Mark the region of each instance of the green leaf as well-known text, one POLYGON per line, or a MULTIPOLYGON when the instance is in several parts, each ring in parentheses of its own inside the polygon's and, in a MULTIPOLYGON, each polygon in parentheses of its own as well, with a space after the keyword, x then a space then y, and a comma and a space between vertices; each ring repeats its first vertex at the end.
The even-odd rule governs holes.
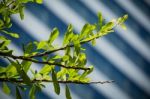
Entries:
POLYGON ((128 16, 127 14, 122 17, 119 17, 117 20, 118 24, 122 24, 123 23, 127 20, 128 16))
POLYGON ((0 36, 0 40, 4 40, 4 41, 8 40, 6 37, 2 36, 0 36))
POLYGON ((124 24, 120 24, 121 28, 125 30, 127 29, 126 25, 124 24))
POLYGON ((80 50, 81 44, 80 46, 80 41, 77 40, 73 42, 74 44, 74 52, 77 56, 80 52, 80 50))
POLYGON ((45 65, 40 71, 39 73, 42 74, 47 74, 51 71, 53 67, 49 65, 45 65))
POLYGON ((59 30, 56 28, 54 28, 53 31, 52 31, 48 41, 49 45, 51 45, 53 41, 57 38, 59 34, 59 30))
POLYGON ((48 43, 45 41, 40 41, 37 47, 37 49, 43 49, 48 50, 49 48, 48 43))
POLYGON ((21 64, 22 64, 23 68, 25 73, 27 73, 32 63, 33 62, 23 60, 21 64))
POLYGON ((29 85, 31 84, 31 81, 27 74, 24 70, 22 66, 21 65, 21 64, 13 62, 12 61, 12 66, 13 64, 16 68, 18 72, 21 76, 24 82, 29 85))
POLYGON ((21 72, 21 76, 22 76, 24 82, 29 85, 31 84, 31 81, 27 74, 26 74, 24 70, 21 70, 23 71, 19 71, 21 72))
POLYGON ((55 93, 59 95, 60 93, 60 88, 59 84, 57 80, 57 76, 53 68, 52 70, 52 77, 54 89, 55 93))
POLYGON ((11 40, 6 40, 0 43, 0 49, 4 49, 5 47, 11 43, 11 40))
POLYGON ((100 31, 101 32, 106 32, 112 29, 114 26, 115 25, 114 22, 109 22, 103 26, 102 27, 100 31))
POLYGON ((8 55, 12 55, 13 50, 0 50, 0 53, 3 54, 8 55))
POLYGON ((86 35, 88 31, 88 25, 90 24, 85 24, 82 29, 80 35, 81 40, 84 36, 86 36, 86 35))
POLYGON ((17 86, 16 87, 16 99, 22 99, 21 95, 17 86))
POLYGON ((66 95, 66 99, 72 99, 68 86, 66 85, 65 91, 66 95))
POLYGON ((98 32, 101 28, 103 23, 103 18, 101 12, 99 12, 97 16, 98 16, 98 29, 99 27, 98 32))
POLYGON ((19 2, 24 3, 26 3, 30 1, 34 1, 32 0, 19 0, 19 2))
POLYGON ((33 50, 34 46, 32 42, 28 43, 25 47, 24 45, 24 54, 31 54, 33 50))
POLYGON ((80 39, 82 39, 89 36, 92 32, 92 31, 96 29, 96 26, 95 25, 87 24, 89 23, 85 24, 81 31, 80 35, 79 36, 80 39))
POLYGON ((0 29, 2 25, 3 27, 4 23, 1 19, 0 22, 0 29))
POLYGON ((80 53, 79 56, 79 61, 80 61, 79 65, 85 65, 87 60, 86 59, 86 54, 84 53, 80 53))
POLYGON ((66 45, 71 42, 68 41, 72 38, 73 34, 73 28, 71 24, 69 24, 66 32, 65 33, 63 43, 63 45, 66 45))
POLYGON ((66 56, 63 56, 62 60, 63 58, 63 61, 65 61, 69 60, 69 56, 68 55, 64 55, 66 56))
POLYGON ((94 39, 91 41, 93 46, 97 45, 96 44, 96 39, 94 39))
POLYGON ((72 48, 68 47, 65 49, 65 55, 70 55, 71 49, 72 48))
POLYGON ((21 20, 25 19, 24 18, 24 6, 22 6, 19 8, 19 12, 21 20))
POLYGON ((90 68, 90 70, 84 71, 84 72, 80 77, 80 79, 83 79, 84 78, 92 72, 94 68, 93 67, 93 66, 88 67, 90 68))
POLYGON ((35 85, 32 85, 32 87, 29 92, 29 95, 30 99, 35 99, 36 87, 35 85))
POLYGON ((6 68, 1 66, 0 67, 0 73, 1 73, 5 72, 6 68))
POLYGON ((55 59, 53 60, 57 59, 61 59, 63 57, 59 55, 56 55, 54 56, 50 59, 55 59))
POLYGON ((18 75, 17 71, 15 67, 16 66, 14 66, 10 64, 11 65, 8 65, 5 72, 7 73, 7 77, 13 77, 17 75, 18 75))
POLYGON ((6 94, 10 94, 11 91, 10 90, 8 86, 4 81, 3 84, 2 88, 4 93, 6 94))
POLYGON ((60 78, 64 80, 65 80, 67 79, 63 79, 63 78, 67 72, 68 71, 64 68, 62 68, 57 74, 58 80, 60 78))
POLYGON ((1 30, 1 32, 2 32, 15 38, 19 38, 19 35, 16 33, 9 32, 4 30, 1 30))
POLYGON ((37 2, 35 3, 42 4, 43 0, 34 0, 37 2))

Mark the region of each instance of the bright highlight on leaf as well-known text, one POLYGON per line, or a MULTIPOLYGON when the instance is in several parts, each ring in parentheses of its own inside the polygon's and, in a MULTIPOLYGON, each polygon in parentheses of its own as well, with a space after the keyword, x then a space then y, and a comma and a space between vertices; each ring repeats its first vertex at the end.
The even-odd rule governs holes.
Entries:
POLYGON ((37 3, 42 4, 43 0, 35 0, 36 2, 37 3))

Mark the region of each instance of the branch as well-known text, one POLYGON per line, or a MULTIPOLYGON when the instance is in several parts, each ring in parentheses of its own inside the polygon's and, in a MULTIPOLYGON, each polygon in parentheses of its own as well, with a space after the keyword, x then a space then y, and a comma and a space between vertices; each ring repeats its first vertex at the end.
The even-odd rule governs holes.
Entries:
MULTIPOLYGON (((39 61, 31 58, 35 57, 39 57, 49 54, 54 53, 54 52, 66 49, 68 47, 74 47, 74 44, 70 45, 68 45, 64 47, 58 48, 50 51, 42 52, 44 53, 39 53, 34 55, 28 56, 18 56, 5 54, 1 52, 0 53, 1 56, 6 56, 14 59, 18 59, 30 61, 36 63, 44 64, 53 65, 57 65, 57 66, 69 69, 77 69, 86 70, 90 70, 90 68, 76 67, 71 66, 67 66, 60 64, 56 63, 52 63, 47 61, 42 62, 44 61, 39 61)), ((103 34, 101 35, 95 36, 90 39, 86 40, 82 40, 80 43, 81 44, 83 44, 91 41, 98 38, 103 36, 107 34, 103 34)))
POLYGON ((5 54, 1 52, 0 51, 0 56, 11 57, 9 58, 18 59, 29 61, 36 63, 43 64, 53 65, 65 68, 70 69, 75 69, 86 70, 90 70, 90 68, 78 67, 71 66, 67 66, 57 63, 53 63, 46 61, 40 61, 30 58, 19 56, 17 56, 5 54))
MULTIPOLYGON (((99 81, 93 82, 95 81, 89 82, 75 81, 67 80, 69 81, 60 81, 59 79, 58 83, 65 84, 100 84, 111 83, 116 82, 114 80, 106 81, 99 81)), ((10 79, 4 78, 0 78, 0 82, 11 82, 18 83, 22 83, 25 81, 21 80, 12 79, 8 78, 10 79)), ((55 81, 49 80, 39 80, 33 79, 35 80, 31 80, 31 83, 44 82, 52 83, 55 81)))
MULTIPOLYGON (((42 53, 38 53, 34 55, 28 56, 28 58, 39 57, 47 55, 58 51, 66 49, 68 47, 74 47, 74 44, 70 45, 67 45, 63 47, 55 49, 50 51, 46 51, 42 53)), ((101 34, 103 35, 99 35, 92 38, 88 40, 83 40, 79 43, 82 44, 84 44, 91 41, 95 39, 99 39, 98 38, 103 36, 107 34, 101 34)))

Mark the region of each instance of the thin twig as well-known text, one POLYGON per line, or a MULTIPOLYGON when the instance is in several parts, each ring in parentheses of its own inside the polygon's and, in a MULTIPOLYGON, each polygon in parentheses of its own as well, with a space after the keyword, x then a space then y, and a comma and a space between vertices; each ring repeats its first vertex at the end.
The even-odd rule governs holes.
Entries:
MULTIPOLYGON (((66 83, 71 84, 100 84, 111 83, 116 82, 114 80, 106 81, 98 81, 94 82, 94 81, 89 82, 75 81, 70 81, 72 80, 68 81, 62 81, 58 80, 57 82, 59 83, 66 84, 66 83)), ((21 79, 22 80, 13 79, 8 78, 10 79, 3 78, 0 78, 0 82, 10 82, 21 83, 25 82, 21 79)), ((39 80, 33 79, 35 80, 31 80, 31 83, 44 82, 52 83, 55 81, 49 80, 39 80)))
POLYGON ((9 58, 18 59, 29 61, 36 63, 43 64, 47 64, 51 66, 53 66, 53 65, 65 68, 70 69, 75 69, 86 70, 90 70, 90 68, 79 67, 75 66, 77 67, 73 66, 67 66, 54 62, 53 63, 48 61, 41 61, 30 58, 23 57, 11 55, 5 54, 0 52, 0 56, 11 57, 9 58))

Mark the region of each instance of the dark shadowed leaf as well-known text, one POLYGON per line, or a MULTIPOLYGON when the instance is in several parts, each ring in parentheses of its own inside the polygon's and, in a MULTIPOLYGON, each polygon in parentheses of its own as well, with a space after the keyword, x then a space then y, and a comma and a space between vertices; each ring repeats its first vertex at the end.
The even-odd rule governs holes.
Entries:
POLYGON ((29 95, 30 99, 35 99, 36 87, 35 85, 32 85, 31 90, 30 88, 29 95))
POLYGON ((66 85, 65 91, 66 97, 66 99, 72 99, 69 89, 70 88, 66 85))
POLYGON ((16 99, 22 99, 21 95, 17 86, 16 87, 16 99))
POLYGON ((54 70, 52 68, 52 76, 53 84, 55 92, 55 93, 59 95, 60 93, 60 88, 59 83, 58 83, 56 74, 54 70))

